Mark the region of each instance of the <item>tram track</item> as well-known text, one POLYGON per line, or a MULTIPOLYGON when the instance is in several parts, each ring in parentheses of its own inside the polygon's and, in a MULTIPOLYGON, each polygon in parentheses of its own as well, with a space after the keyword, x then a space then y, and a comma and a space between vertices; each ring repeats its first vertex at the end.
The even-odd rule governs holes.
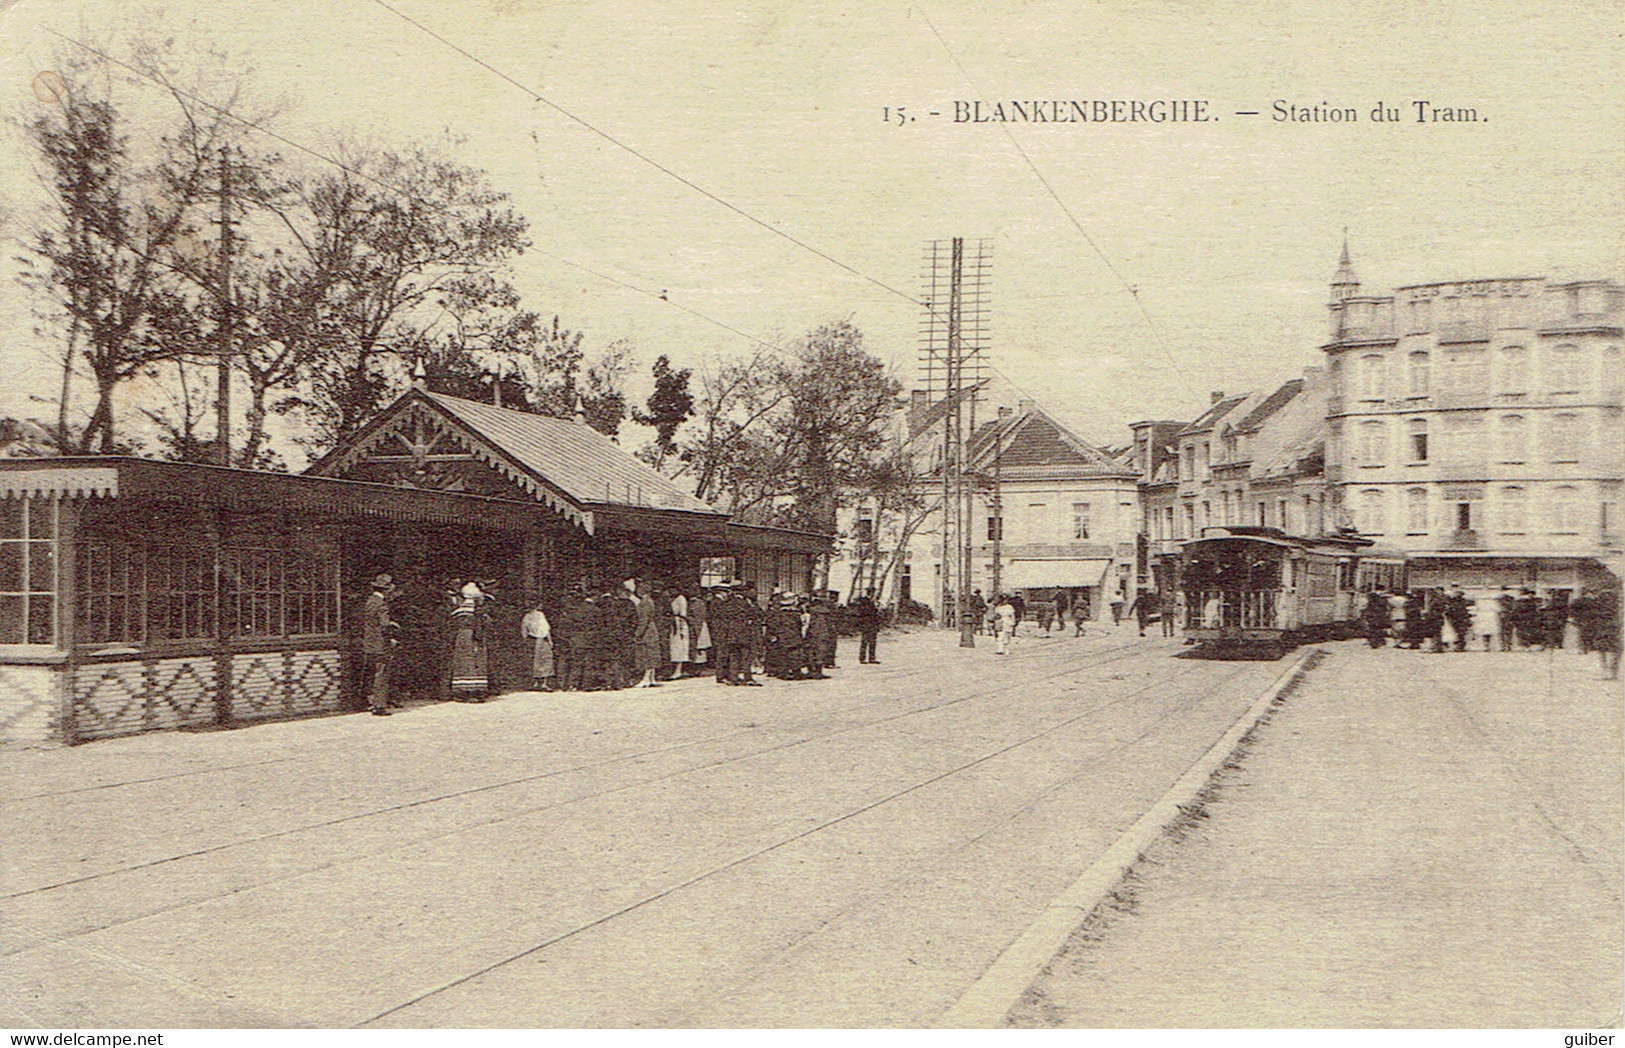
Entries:
POLYGON ((280 757, 257 761, 253 761, 217 767, 196 769, 164 775, 152 776, 112 783, 103 783, 11 797, 0 797, 0 808, 29 801, 48 799, 132 786, 168 782, 178 779, 203 775, 216 774, 296 761, 298 757, 280 757))
MULTIPOLYGON (((1134 737, 1107 749, 1078 766, 1075 772, 1030 795, 1024 802, 999 813, 981 832, 939 849, 926 866, 930 870, 939 869, 955 855, 980 844, 1013 822, 1029 814, 1043 802, 1095 772, 1114 758, 1138 745, 1165 728, 1174 717, 1191 709, 1199 699, 1171 708, 1134 737)), ((783 959, 803 950, 814 940, 882 900, 894 895, 920 876, 920 870, 916 869, 892 878, 875 890, 865 893, 834 912, 824 915, 816 927, 788 943, 777 952, 776 959, 783 959)), ((1155 688, 1170 685, 1199 671, 1193 667, 1146 685, 1101 706, 1096 713, 1138 697, 1155 688)), ((726 999, 738 995, 762 977, 758 972, 715 995, 716 999, 726 999)), ((1239 667, 1214 684, 1217 688, 1227 686, 1247 670, 1239 667)), ((687 1025, 679 1020, 660 1024, 665 1027, 687 1025)))
MULTIPOLYGON (((914 707, 831 730, 809 734, 714 761, 690 765, 660 775, 641 778, 601 790, 593 790, 432 833, 396 840, 381 848, 351 853, 275 876, 103 922, 1 951, 0 956, 13 956, 57 942, 86 935, 306 876, 362 859, 426 843, 472 830, 555 810, 801 746, 810 745, 910 718, 1032 687, 1121 661, 1144 649, 1132 642, 1088 654, 1053 672, 977 690, 942 702, 914 707)), ((760 733, 805 730, 806 721, 789 727, 752 727, 551 770, 323 820, 66 879, 1 896, 5 900, 20 899, 279 839, 507 788, 644 759, 760 733)), ((845 712, 895 705, 891 699, 857 704, 845 712)), ((1100 705, 1099 710, 1123 700, 1119 698, 1100 705)))
MULTIPOLYGON (((846 822, 1012 752, 1055 733, 1087 721, 1150 690, 1202 671, 1193 665, 1171 676, 1092 705, 1080 712, 1023 737, 830 818, 804 830, 783 837, 632 902, 561 933, 426 990, 402 1002, 351 1025, 360 1029, 602 926, 670 896, 846 822)), ((1159 729, 1181 710, 1171 710, 1129 741, 1117 743, 1062 782, 1053 783, 1015 809, 1001 814, 994 824, 970 840, 956 842, 954 848, 962 848, 981 839, 1038 803, 1045 796, 1078 779, 1101 762, 1134 746, 1159 729)), ((855 900, 821 925, 867 904, 882 892, 855 900)), ((1247 671, 1246 667, 1238 667, 1221 678, 1226 684, 1247 671)), ((988 694, 1032 684, 1027 682, 992 690, 988 694)), ((887 883, 893 890, 900 877, 887 883)))

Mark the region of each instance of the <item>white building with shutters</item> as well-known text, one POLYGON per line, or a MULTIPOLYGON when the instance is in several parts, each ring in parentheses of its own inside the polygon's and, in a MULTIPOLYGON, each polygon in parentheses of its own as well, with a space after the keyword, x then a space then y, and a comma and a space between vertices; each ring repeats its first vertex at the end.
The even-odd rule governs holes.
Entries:
POLYGON ((1578 586, 1602 570, 1620 571, 1622 447, 1621 323, 1625 289, 1613 279, 1555 283, 1540 277, 1415 284, 1382 296, 1362 292, 1345 248, 1330 290, 1331 339, 1324 347, 1329 388, 1326 470, 1338 518, 1370 536, 1413 554, 1413 584, 1578 586))

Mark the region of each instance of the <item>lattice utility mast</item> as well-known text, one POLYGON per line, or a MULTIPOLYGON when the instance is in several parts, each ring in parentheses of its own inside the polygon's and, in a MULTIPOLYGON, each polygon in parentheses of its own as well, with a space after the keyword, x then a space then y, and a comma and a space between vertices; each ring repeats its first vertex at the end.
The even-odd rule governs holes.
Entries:
POLYGON ((944 406, 941 474, 943 487, 942 516, 941 596, 944 624, 959 626, 962 646, 974 647, 974 625, 967 612, 971 577, 973 486, 965 475, 965 448, 974 429, 977 395, 986 378, 986 354, 988 335, 988 292, 993 242, 987 237, 968 242, 958 237, 926 243, 922 276, 923 292, 919 360, 930 402, 944 406))

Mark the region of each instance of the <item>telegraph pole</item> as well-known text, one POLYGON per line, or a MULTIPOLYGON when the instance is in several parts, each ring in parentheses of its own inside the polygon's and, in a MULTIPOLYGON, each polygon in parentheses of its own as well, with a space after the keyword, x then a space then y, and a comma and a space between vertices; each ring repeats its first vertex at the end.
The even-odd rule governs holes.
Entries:
POLYGON ((971 545, 966 530, 968 512, 966 503, 964 410, 962 393, 963 371, 963 349, 961 341, 963 261, 963 238, 954 237, 952 247, 948 325, 948 393, 952 398, 950 420, 952 451, 953 504, 955 517, 955 557, 959 567, 954 594, 955 620, 960 630, 960 647, 975 647, 974 626, 967 612, 968 596, 967 589, 971 572, 971 545))
POLYGON ((1002 474, 1001 470, 1002 448, 1002 417, 995 423, 994 436, 993 477, 992 492, 992 514, 996 525, 991 536, 993 561, 989 599, 995 601, 1001 593, 1002 557, 1002 474))
POLYGON ((221 150, 220 185, 220 304, 217 391, 217 464, 230 467, 230 400, 231 360, 234 342, 234 306, 231 279, 232 232, 230 207, 231 193, 231 170, 228 147, 221 150))

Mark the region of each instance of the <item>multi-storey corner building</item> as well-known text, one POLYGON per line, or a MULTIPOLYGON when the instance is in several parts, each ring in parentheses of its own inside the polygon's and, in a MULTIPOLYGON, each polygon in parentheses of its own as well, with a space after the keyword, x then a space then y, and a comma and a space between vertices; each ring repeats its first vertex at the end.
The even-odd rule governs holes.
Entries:
POLYGON ((1575 586, 1621 565, 1621 320, 1625 289, 1611 279, 1554 283, 1538 277, 1407 285, 1387 295, 1363 294, 1345 248, 1331 287, 1331 339, 1324 346, 1328 381, 1326 470, 1339 520, 1411 554, 1414 584, 1575 586))

